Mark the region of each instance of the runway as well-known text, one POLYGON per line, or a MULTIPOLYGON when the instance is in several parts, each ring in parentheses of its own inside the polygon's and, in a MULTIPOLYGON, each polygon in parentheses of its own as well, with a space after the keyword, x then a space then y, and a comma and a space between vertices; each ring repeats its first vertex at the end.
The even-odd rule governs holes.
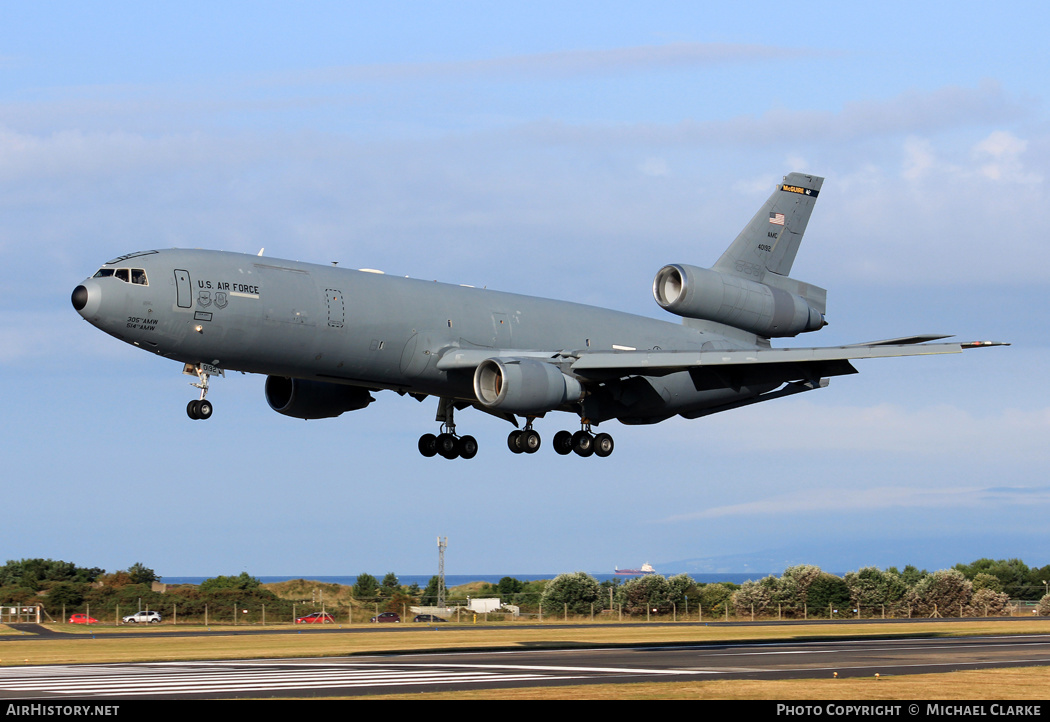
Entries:
POLYGON ((656 682, 707 679, 775 679, 880 675, 884 676, 985 668, 1050 665, 1050 634, 933 639, 872 639, 818 642, 625 647, 616 648, 390 655, 332 658, 6 667, 0 676, 0 699, 146 699, 344 696, 549 685, 656 682))

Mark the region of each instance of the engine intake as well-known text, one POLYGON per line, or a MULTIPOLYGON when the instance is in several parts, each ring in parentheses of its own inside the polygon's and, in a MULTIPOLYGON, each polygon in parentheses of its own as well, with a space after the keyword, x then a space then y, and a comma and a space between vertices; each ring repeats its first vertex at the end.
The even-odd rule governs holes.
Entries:
POLYGON ((265 383, 265 396, 268 403, 273 410, 284 415, 307 420, 336 417, 345 412, 362 409, 375 400, 366 389, 347 385, 275 376, 268 376, 265 383))
POLYGON ((579 381, 565 374, 556 366, 545 362, 527 359, 515 360, 487 359, 480 364, 475 371, 473 385, 478 400, 486 407, 515 414, 526 415, 539 414, 556 409, 563 404, 579 400, 583 394, 583 388, 579 381))
POLYGON ((748 331, 767 338, 796 336, 800 333, 818 330, 825 325, 822 313, 808 303, 806 299, 779 288, 703 268, 678 264, 664 266, 656 275, 653 286, 654 297, 661 307, 679 316, 717 322, 748 331))

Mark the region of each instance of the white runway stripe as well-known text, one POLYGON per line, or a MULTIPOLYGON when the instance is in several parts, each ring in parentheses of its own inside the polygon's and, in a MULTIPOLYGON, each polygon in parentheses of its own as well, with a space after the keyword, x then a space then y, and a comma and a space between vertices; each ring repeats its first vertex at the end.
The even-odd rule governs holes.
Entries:
POLYGON ((157 694, 181 694, 252 691, 280 689, 315 689, 345 687, 382 687, 402 685, 437 685, 461 683, 500 683, 541 679, 572 679, 576 675, 508 672, 494 670, 406 669, 343 666, 324 668, 314 667, 271 669, 255 667, 208 669, 205 665, 195 668, 144 665, 133 669, 119 666, 102 668, 48 667, 7 669, 0 681, 0 693, 75 695, 106 695, 133 696, 157 694))

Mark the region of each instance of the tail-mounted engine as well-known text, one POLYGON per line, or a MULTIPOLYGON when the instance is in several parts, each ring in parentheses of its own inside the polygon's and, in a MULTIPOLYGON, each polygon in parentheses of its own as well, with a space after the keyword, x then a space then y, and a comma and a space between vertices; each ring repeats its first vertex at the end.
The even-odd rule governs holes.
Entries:
MULTIPOLYGON (((656 275, 653 286, 654 297, 661 307, 679 316, 716 322, 744 330, 766 338, 795 336, 800 333, 818 330, 825 325, 822 310, 811 305, 807 299, 777 287, 703 268, 686 265, 674 264, 663 267, 656 275)), ((785 277, 787 282, 803 285, 785 277)), ((823 291, 811 285, 807 288, 823 291)))
POLYGON ((268 376, 265 385, 265 396, 268 403, 273 410, 284 415, 307 420, 336 417, 345 412, 362 409, 375 400, 367 390, 359 387, 308 380, 272 376, 268 376))
POLYGON ((545 362, 528 359, 513 360, 487 359, 476 367, 473 384, 476 397, 485 407, 519 415, 534 415, 553 410, 566 403, 579 400, 583 394, 583 388, 578 380, 565 374, 556 366, 545 362))

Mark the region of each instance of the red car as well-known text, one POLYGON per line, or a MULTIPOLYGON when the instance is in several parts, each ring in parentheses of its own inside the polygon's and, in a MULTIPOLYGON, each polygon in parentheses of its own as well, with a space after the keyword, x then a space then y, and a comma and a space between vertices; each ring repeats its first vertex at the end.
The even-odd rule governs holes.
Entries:
POLYGON ((384 612, 370 619, 370 622, 375 623, 399 623, 401 620, 399 614, 392 612, 384 612))
POLYGON ((333 617, 326 612, 316 612, 296 619, 296 623, 334 623, 335 621, 333 617))
POLYGON ((70 616, 69 621, 70 624, 91 624, 98 623, 97 620, 85 614, 74 614, 70 616))

